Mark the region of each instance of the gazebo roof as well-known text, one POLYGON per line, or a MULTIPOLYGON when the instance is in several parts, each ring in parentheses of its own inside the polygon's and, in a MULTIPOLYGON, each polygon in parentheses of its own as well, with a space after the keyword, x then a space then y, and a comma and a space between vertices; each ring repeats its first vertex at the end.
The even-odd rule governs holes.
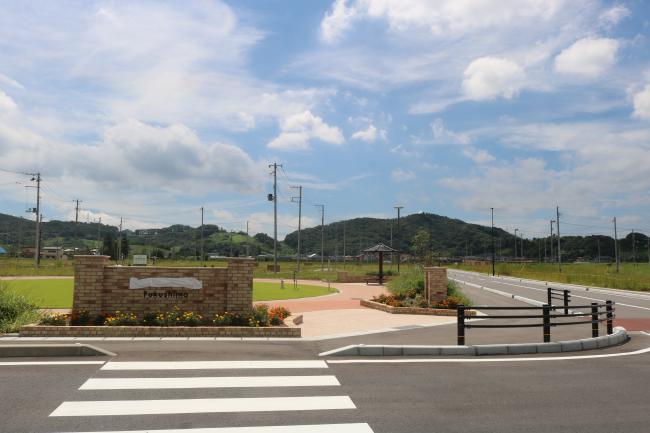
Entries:
POLYGON ((398 250, 392 248, 382 243, 380 243, 372 247, 368 248, 362 251, 365 252, 371 253, 374 252, 398 252, 398 250))

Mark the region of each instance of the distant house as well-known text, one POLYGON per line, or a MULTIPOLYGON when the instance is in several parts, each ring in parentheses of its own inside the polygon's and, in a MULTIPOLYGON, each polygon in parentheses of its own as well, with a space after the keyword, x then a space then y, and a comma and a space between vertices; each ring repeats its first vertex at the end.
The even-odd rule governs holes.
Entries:
MULTIPOLYGON (((58 260, 67 259, 69 256, 65 255, 62 247, 42 247, 40 254, 42 259, 54 259, 58 260)), ((36 249, 34 247, 24 247, 22 250, 23 257, 29 257, 34 258, 36 249)))
POLYGON ((0 256, 4 256, 9 254, 8 253, 6 249, 0 246, 0 256))

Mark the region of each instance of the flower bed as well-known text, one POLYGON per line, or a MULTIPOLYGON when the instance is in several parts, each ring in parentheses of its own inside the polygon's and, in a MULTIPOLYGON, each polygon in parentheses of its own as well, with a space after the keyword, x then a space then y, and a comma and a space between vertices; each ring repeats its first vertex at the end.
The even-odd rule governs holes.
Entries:
MULTIPOLYGON (((412 307, 414 306, 404 307, 393 306, 371 300, 360 300, 360 305, 370 308, 393 314, 410 314, 425 315, 448 316, 456 316, 457 313, 456 309, 442 308, 412 307)), ((475 311, 467 311, 466 316, 475 316, 475 311)))
POLYGON ((266 304, 255 305, 248 313, 239 314, 226 312, 210 318, 206 318, 194 312, 182 311, 175 306, 172 311, 149 313, 139 317, 132 313, 118 311, 93 317, 83 310, 70 314, 56 314, 43 317, 39 325, 31 325, 20 328, 20 336, 68 336, 72 337, 91 336, 119 337, 124 336, 158 336, 162 337, 177 336, 238 337, 266 337, 270 336, 291 337, 300 337, 300 329, 284 326, 284 320, 291 314, 286 308, 280 307, 269 308, 266 304))
POLYGON ((20 337, 230 337, 234 338, 247 337, 266 337, 301 338, 301 328, 285 326, 269 327, 246 327, 230 326, 226 327, 208 326, 187 327, 183 326, 158 327, 154 326, 62 326, 28 325, 22 327, 19 333, 20 337))

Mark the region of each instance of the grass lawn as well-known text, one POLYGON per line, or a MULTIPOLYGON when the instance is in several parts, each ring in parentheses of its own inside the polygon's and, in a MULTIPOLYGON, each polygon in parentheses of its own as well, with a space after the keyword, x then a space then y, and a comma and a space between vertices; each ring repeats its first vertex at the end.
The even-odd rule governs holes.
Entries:
MULTIPOLYGON (((1 282, 8 287, 26 295, 35 302, 42 308, 72 308, 73 280, 49 279, 44 279, 40 280, 9 280, 1 282)), ((297 289, 290 283, 285 283, 285 289, 281 288, 279 283, 263 282, 255 282, 253 290, 254 301, 265 301, 320 296, 336 292, 335 290, 317 286, 305 285, 299 285, 297 289)))
MULTIPOLYGON (((646 263, 622 263, 618 274, 614 264, 580 263, 570 263, 562 264, 562 272, 559 272, 557 264, 543 263, 525 263, 521 264, 507 263, 497 263, 495 272, 499 275, 535 279, 539 280, 620 289, 644 291, 650 291, 650 266, 646 263)), ((491 274, 491 264, 477 265, 450 265, 449 269, 459 269, 491 274)))

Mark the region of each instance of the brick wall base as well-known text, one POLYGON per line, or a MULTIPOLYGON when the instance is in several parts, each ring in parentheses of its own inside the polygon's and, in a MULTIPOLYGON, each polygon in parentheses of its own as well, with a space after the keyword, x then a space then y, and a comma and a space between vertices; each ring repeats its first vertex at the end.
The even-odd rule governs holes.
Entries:
MULTIPOLYGON (((457 316, 457 309, 439 309, 415 307, 395 307, 373 301, 365 300, 360 300, 360 305, 366 307, 371 308, 392 314, 407 314, 424 315, 447 316, 457 316)), ((475 315, 475 311, 467 311, 465 315, 470 316, 475 315)))
POLYGON ((134 326, 58 326, 28 325, 22 327, 19 333, 20 337, 268 337, 301 338, 301 328, 280 326, 276 327, 160 327, 134 326))

